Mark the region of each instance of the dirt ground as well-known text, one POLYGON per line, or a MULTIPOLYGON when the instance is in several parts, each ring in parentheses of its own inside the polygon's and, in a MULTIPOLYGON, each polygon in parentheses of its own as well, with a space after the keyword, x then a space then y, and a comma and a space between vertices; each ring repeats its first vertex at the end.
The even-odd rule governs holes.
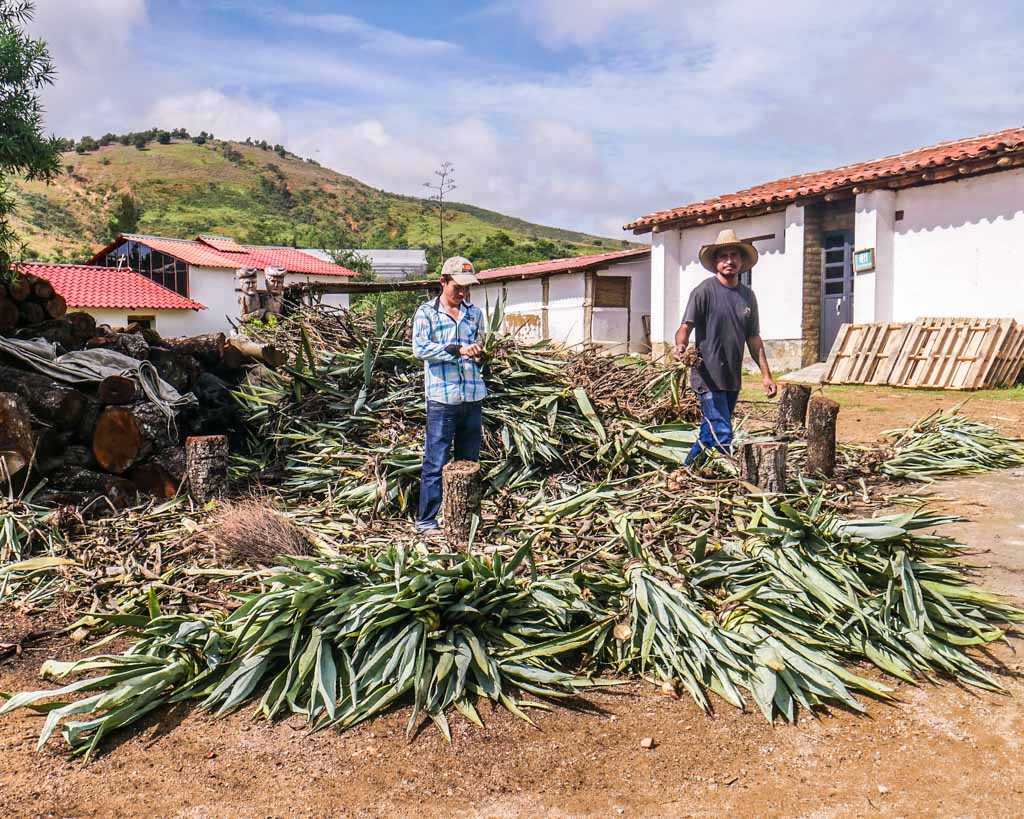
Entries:
MULTIPOLYGON (((255 723, 244 712, 219 721, 184 709, 160 713, 122 736, 88 767, 70 759, 56 740, 39 755, 33 751, 41 719, 23 712, 0 718, 0 816, 158 815, 163 816, 537 816, 617 815, 636 816, 1019 816, 1024 810, 1024 660, 1022 639, 992 651, 992 669, 1009 693, 1000 696, 950 685, 899 686, 897 705, 869 703, 870 717, 838 712, 803 716, 796 726, 769 726, 757 713, 740 713, 723 704, 714 716, 705 715, 690 701, 668 699, 645 685, 590 699, 590 711, 539 713, 536 729, 503 712, 484 713, 484 731, 453 720, 454 742, 450 746, 430 727, 409 744, 403 734, 408 711, 401 709, 343 735, 327 732, 308 737, 299 722, 255 723), (644 737, 655 739, 652 750, 640 747, 644 737)), ((945 530, 977 548, 982 584, 1024 602, 1024 470, 946 481, 934 487, 943 507, 970 519, 945 530)), ((870 442, 881 429, 904 424, 952 400, 887 390, 841 397, 843 439, 870 442)), ((52 643, 31 645, 20 658, 0 663, 0 690, 35 688, 37 667, 50 656, 74 657, 74 647, 52 643)), ((969 415, 1024 433, 1024 400, 985 399, 967 405, 969 415)))

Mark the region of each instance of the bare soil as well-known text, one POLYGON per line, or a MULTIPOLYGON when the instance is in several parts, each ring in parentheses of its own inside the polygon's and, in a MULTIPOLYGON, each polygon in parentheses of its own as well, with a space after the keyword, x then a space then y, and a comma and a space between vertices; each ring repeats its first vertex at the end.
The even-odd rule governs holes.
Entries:
MULTIPOLYGON (((1016 639, 993 650, 988 660, 1008 693, 1000 696, 952 685, 899 686, 897 704, 868 703, 870 717, 841 712, 803 715, 796 726, 770 726, 756 713, 740 713, 725 705, 709 717, 689 701, 668 699, 644 684, 592 699, 582 711, 538 712, 536 729, 504 712, 485 713, 484 731, 454 720, 451 746, 429 727, 409 743, 403 735, 408 712, 403 708, 345 734, 308 734, 299 722, 257 723, 242 713, 218 721, 184 708, 162 713, 123 733, 88 767, 70 758, 56 740, 39 754, 33 751, 41 719, 23 712, 0 718, 0 816, 249 816, 253 815, 428 816, 642 815, 647 816, 1019 816, 1024 810, 1024 663, 1018 653, 1024 641, 1016 639), (644 737, 654 738, 654 748, 640 747, 644 737)), ((982 584, 1024 601, 1024 471, 994 473, 936 484, 934 492, 944 508, 971 519, 946 529, 977 548, 982 584)), ((864 393, 840 415, 845 440, 874 441, 878 430, 909 423, 931 408, 931 402, 864 393)), ((37 667, 50 656, 75 657, 80 648, 67 642, 32 643, 20 657, 0 661, 0 690, 35 688, 37 667)), ((969 414, 1019 432, 1024 428, 1024 402, 1001 400, 968 404, 969 414)), ((32 622, 5 622, 5 637, 46 627, 32 622)), ((948 394, 936 406, 950 406, 948 394)))

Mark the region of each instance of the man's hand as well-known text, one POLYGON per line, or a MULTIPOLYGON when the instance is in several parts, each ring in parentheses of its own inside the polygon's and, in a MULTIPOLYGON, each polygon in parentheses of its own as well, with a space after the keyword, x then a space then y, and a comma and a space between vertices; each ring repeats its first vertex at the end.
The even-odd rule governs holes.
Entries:
POLYGON ((771 398, 775 396, 778 390, 778 386, 774 379, 769 376, 763 378, 763 385, 764 391, 767 397, 771 398))
POLYGON ((464 358, 468 358, 478 360, 481 356, 483 351, 481 345, 475 343, 467 345, 464 345, 459 348, 459 355, 464 358))

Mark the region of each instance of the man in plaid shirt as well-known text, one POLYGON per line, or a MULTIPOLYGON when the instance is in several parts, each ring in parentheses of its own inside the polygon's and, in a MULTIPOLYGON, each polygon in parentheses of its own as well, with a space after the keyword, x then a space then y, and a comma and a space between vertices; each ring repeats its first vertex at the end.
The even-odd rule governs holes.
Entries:
POLYGON ((481 345, 484 318, 481 310, 467 301, 470 285, 478 283, 472 263, 462 257, 452 257, 445 261, 441 273, 441 295, 417 308, 413 326, 413 353, 424 362, 427 407, 425 447, 422 470, 417 530, 431 536, 439 531, 437 520, 442 498, 442 470, 453 450, 454 460, 478 460, 482 441, 482 402, 487 393, 480 367, 483 353, 481 345))

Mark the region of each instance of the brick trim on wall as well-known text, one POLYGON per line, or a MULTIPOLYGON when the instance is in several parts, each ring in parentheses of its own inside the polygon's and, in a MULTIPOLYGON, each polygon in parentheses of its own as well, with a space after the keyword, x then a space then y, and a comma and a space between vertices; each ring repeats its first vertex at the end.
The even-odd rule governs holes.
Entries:
POLYGON ((802 331, 801 366, 807 366, 818 361, 821 333, 822 246, 824 233, 837 230, 853 230, 855 221, 854 200, 808 205, 804 208, 804 222, 802 331))
POLYGON ((817 362, 820 338, 821 308, 821 252, 823 232, 823 209, 821 205, 807 205, 804 209, 803 277, 801 333, 802 337, 801 358, 802 367, 817 362))

